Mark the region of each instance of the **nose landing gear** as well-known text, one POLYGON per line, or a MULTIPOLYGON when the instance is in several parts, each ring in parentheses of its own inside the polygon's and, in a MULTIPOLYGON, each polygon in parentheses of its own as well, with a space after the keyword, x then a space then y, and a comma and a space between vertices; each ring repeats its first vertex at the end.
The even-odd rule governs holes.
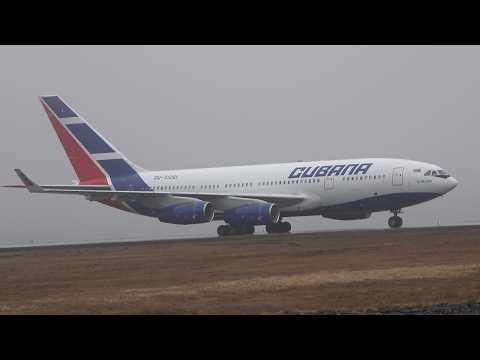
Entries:
POLYGON ((391 210, 391 212, 395 215, 388 219, 388 224, 390 227, 391 228, 399 228, 402 226, 403 222, 402 218, 398 216, 398 213, 401 211, 399 210, 391 210))

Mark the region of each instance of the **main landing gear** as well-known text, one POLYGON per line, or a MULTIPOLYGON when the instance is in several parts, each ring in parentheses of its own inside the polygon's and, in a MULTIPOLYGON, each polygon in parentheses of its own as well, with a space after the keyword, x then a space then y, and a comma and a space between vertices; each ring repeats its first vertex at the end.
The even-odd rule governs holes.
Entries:
POLYGON ((239 226, 225 225, 221 225, 217 227, 217 232, 219 236, 241 235, 248 234, 253 234, 255 230, 254 226, 252 225, 243 225, 239 226))
POLYGON ((287 233, 291 231, 291 224, 288 222, 277 222, 279 223, 271 224, 267 224, 266 227, 266 231, 269 233, 287 233))
POLYGON ((397 215, 400 211, 401 210, 391 210, 391 212, 395 215, 388 219, 388 224, 390 227, 391 228, 399 228, 402 226, 403 222, 402 218, 397 215))
MULTIPOLYGON (((254 225, 238 225, 234 226, 230 225, 221 225, 217 227, 217 232, 220 237, 235 235, 246 235, 246 234, 250 235, 254 233, 255 229, 254 225)), ((273 224, 267 224, 266 229, 267 233, 287 233, 291 231, 291 224, 288 222, 280 222, 273 224)))

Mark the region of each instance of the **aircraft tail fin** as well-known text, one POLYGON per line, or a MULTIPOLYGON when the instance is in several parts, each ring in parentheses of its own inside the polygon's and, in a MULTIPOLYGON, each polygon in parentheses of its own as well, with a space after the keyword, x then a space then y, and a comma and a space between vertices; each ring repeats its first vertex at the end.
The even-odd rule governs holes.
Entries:
MULTIPOLYGON (((146 171, 145 170, 131 162, 74 110, 64 101, 57 95, 41 96, 40 100, 55 131, 80 181, 80 185, 107 185, 111 184, 113 178, 119 179, 134 178, 134 182, 139 177, 138 172, 146 171)), ((143 184, 139 187, 143 188, 143 184)))

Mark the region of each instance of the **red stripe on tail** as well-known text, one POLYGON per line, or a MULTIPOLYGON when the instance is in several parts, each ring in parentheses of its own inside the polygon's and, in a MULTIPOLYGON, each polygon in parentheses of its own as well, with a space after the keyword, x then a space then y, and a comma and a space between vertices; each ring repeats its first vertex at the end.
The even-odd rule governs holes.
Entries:
POLYGON ((64 127, 50 110, 42 103, 43 106, 53 127, 56 132, 79 179, 81 185, 108 185, 108 182, 105 176, 98 166, 80 146, 77 142, 64 127))

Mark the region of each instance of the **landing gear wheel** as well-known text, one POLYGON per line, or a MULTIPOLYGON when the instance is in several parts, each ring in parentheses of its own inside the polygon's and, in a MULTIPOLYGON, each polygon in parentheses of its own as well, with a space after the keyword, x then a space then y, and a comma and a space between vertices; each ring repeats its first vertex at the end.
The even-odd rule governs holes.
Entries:
POLYGON ((254 225, 245 225, 243 228, 243 234, 253 234, 255 232, 255 228, 254 225))
POLYGON ((402 218, 396 215, 391 217, 388 220, 388 224, 390 227, 391 228, 399 228, 402 226, 403 222, 402 218))
POLYGON ((269 233, 287 233, 291 231, 291 224, 288 222, 278 222, 280 223, 272 224, 267 224, 266 227, 266 231, 269 233))
POLYGON ((286 233, 287 233, 291 231, 291 224, 288 222, 282 222, 283 231, 281 232, 286 233))
POLYGON ((229 227, 225 225, 221 225, 217 227, 217 234, 221 237, 230 235, 229 234, 229 227))
POLYGON ((229 225, 219 225, 217 229, 217 234, 221 237, 225 236, 236 235, 253 234, 256 228, 252 225, 233 226, 229 225))

